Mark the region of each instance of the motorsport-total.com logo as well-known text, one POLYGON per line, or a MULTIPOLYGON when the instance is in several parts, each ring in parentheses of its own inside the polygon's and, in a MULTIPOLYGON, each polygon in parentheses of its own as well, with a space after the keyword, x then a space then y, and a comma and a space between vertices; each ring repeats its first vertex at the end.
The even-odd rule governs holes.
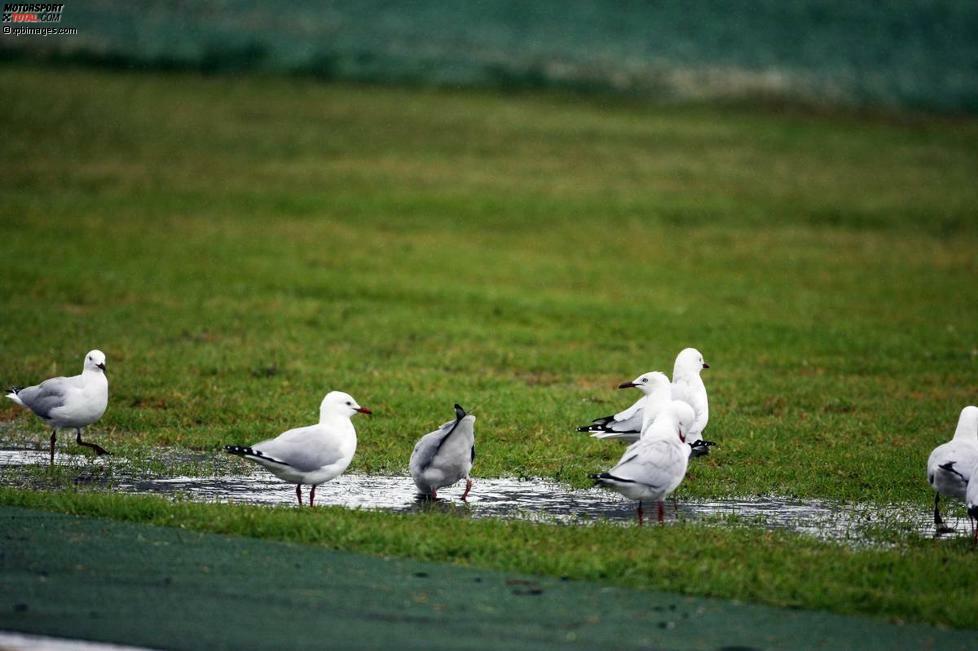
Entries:
POLYGON ((2 14, 2 23, 19 23, 48 24, 61 22, 64 4, 50 3, 4 3, 2 14))
POLYGON ((2 34, 14 36, 70 36, 77 35, 78 31, 75 27, 60 27, 65 4, 61 3, 26 3, 4 2, 2 13, 2 34))

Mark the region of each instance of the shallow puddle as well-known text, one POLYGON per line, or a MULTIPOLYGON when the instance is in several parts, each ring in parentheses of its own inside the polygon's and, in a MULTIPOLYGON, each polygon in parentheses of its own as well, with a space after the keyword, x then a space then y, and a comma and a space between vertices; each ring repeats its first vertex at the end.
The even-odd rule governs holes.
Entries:
MULTIPOLYGON (((360 475, 349 473, 317 487, 315 504, 406 512, 432 508, 461 511, 474 518, 500 518, 583 524, 606 520, 623 523, 635 522, 635 502, 601 488, 573 489, 549 480, 504 478, 486 479, 476 478, 467 503, 460 502, 463 484, 439 491, 439 500, 433 504, 418 501, 413 481, 407 476, 360 475)), ((740 524, 795 531, 821 539, 866 544, 877 538, 880 531, 914 532, 927 536, 934 534, 931 511, 917 504, 881 506, 765 496, 761 497, 712 499, 681 499, 676 506, 667 501, 666 512, 667 521, 712 519, 729 525, 740 524)), ((264 472, 206 477, 135 478, 126 473, 124 460, 59 454, 56 459, 59 467, 77 467, 81 470, 112 464, 115 470, 111 488, 132 493, 177 495, 199 501, 283 505, 296 504, 295 488, 264 472)), ((0 469, 47 465, 47 452, 31 450, 0 450, 0 469)), ((953 522, 959 536, 968 534, 968 523, 966 519, 953 522)), ((646 518, 655 519, 655 504, 646 506, 646 518)), ((0 472, 0 483, 11 483, 8 474, 0 472)), ((89 474, 83 472, 77 481, 82 484, 89 474)), ((308 496, 308 487, 304 487, 303 495, 308 496)))

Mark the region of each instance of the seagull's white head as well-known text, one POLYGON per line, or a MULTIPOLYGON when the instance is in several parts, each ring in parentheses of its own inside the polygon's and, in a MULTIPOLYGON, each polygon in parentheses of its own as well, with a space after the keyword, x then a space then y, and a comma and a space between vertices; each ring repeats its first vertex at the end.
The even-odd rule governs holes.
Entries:
POLYGON ((978 407, 974 406, 966 406, 961 412, 954 436, 955 439, 963 438, 969 440, 978 439, 978 407))
POLYGON ((695 420, 695 413, 692 407, 685 401, 673 400, 667 408, 673 415, 675 419, 679 438, 683 442, 685 443, 686 435, 695 420))
POLYGON ((648 395, 654 392, 670 386, 670 382, 668 378, 664 373, 658 371, 654 371, 643 374, 632 381, 623 383, 618 386, 619 389, 632 388, 637 388, 644 394, 648 395))
POLYGON ((100 373, 104 373, 106 369, 106 358, 103 352, 97 349, 88 352, 85 358, 83 369, 85 371, 92 371, 100 373))
POLYGON ((372 414, 371 410, 360 406, 352 396, 344 392, 336 391, 330 391, 324 398, 321 404, 320 411, 322 420, 330 416, 341 416, 349 418, 357 413, 372 414))
POLYGON ((674 366, 673 374, 673 378, 682 377, 688 377, 694 375, 699 375, 701 370, 710 368, 709 364, 706 363, 701 352, 694 348, 686 348, 677 355, 674 366))

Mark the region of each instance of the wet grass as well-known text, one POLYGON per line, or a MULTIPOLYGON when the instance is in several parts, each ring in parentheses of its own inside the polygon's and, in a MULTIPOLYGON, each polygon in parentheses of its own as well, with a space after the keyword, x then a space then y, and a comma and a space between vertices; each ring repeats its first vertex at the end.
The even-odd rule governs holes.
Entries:
MULTIPOLYGON (((19 385, 78 370, 83 353, 96 346, 108 353, 111 406, 90 437, 135 463, 149 463, 156 445, 216 453, 223 444, 249 442, 313 420, 326 389, 345 388, 377 415, 357 420, 360 445, 351 471, 404 473, 414 440, 450 417, 454 401, 477 414, 477 476, 543 476, 578 486, 617 459, 621 447, 584 438, 573 427, 633 401, 611 387, 646 370, 670 370, 676 351, 691 344, 705 352, 715 454, 695 464, 681 492, 700 497, 763 494, 929 504, 923 467, 930 449, 950 436, 961 407, 975 401, 978 243, 978 123, 961 120, 905 123, 743 108, 662 107, 552 95, 501 97, 478 93, 371 88, 272 78, 113 74, 0 66, 0 90, 5 98, 5 136, 0 141, 0 218, 3 222, 0 339, 3 383, 19 385)), ((587 550, 611 532, 552 529, 569 548, 552 561, 530 525, 396 519, 405 541, 388 537, 385 515, 330 513, 329 521, 352 523, 344 548, 502 564, 503 548, 529 571, 576 571, 665 588, 748 598, 877 612, 963 625, 939 585, 912 583, 933 570, 939 583, 959 580, 966 545, 908 541, 906 555, 842 552, 776 535, 691 528, 645 535, 692 546, 710 562, 682 567, 684 584, 651 559, 643 572, 597 559, 587 550), (798 583, 797 553, 812 549, 824 562, 812 576, 841 577, 829 587, 798 583), (757 539, 781 565, 758 569, 757 539), (425 532, 435 526, 445 542, 425 551, 425 532), (891 588, 880 588, 893 562, 901 569, 891 588), (486 532, 498 556, 479 553, 486 532)), ((216 517, 221 508, 104 497, 103 513, 151 510, 153 518, 216 517)), ((256 536, 302 524, 277 510, 234 508, 238 532, 256 536)), ((0 418, 12 424, 3 439, 47 441, 40 423, 5 400, 0 418)), ((53 508, 72 508, 67 494, 36 497, 53 508)), ((5 501, 36 499, 5 490, 5 501)))
MULTIPOLYGON (((711 397, 710 436, 722 446, 695 470, 686 490, 701 495, 761 493, 903 501, 926 498, 922 466, 931 447, 950 436, 960 407, 973 401, 978 368, 975 234, 978 123, 888 124, 752 112, 604 105, 557 97, 499 98, 477 94, 368 89, 259 78, 234 79, 106 74, 6 67, 0 75, 10 133, 0 144, 4 320, 0 325, 3 382, 22 385, 58 373, 76 373, 85 350, 99 346, 109 357, 111 408, 91 436, 132 457, 157 444, 215 451, 227 443, 248 442, 315 419, 320 398, 330 387, 348 390, 378 415, 357 420, 361 440, 353 468, 368 472, 404 472, 414 440, 447 419, 456 400, 478 415, 479 475, 548 476, 582 486, 588 473, 613 463, 621 449, 574 434, 573 427, 635 399, 611 387, 645 370, 666 369, 682 346, 697 345, 713 366, 705 375, 711 397)), ((41 425, 5 400, 0 417, 45 440, 41 425)))

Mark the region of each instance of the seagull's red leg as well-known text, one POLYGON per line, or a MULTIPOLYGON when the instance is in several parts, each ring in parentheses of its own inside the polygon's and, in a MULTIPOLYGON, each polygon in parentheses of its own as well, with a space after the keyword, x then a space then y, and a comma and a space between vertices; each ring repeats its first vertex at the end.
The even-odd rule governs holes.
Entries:
POLYGON ((301 484, 297 484, 296 491, 296 493, 298 501, 299 506, 301 507, 302 505, 301 484))
POLYGON ((461 498, 462 501, 467 501, 467 497, 471 489, 473 483, 471 479, 467 477, 466 482, 466 487, 464 492, 461 498))
POLYGON ((313 507, 313 503, 315 494, 316 485, 312 485, 311 488, 309 496, 309 505, 313 507))
POLYGON ((664 508, 663 501, 659 500, 657 504, 658 508, 658 521, 660 524, 664 523, 664 508))
POLYGON ((50 465, 53 466, 54 464, 55 449, 56 437, 57 430, 52 428, 52 433, 50 439, 50 465))
POLYGON ((437 489, 432 489, 431 492, 431 500, 433 501, 437 500, 437 489))
POLYGON ((642 501, 639 499, 637 511, 638 526, 643 526, 643 512, 642 501))

